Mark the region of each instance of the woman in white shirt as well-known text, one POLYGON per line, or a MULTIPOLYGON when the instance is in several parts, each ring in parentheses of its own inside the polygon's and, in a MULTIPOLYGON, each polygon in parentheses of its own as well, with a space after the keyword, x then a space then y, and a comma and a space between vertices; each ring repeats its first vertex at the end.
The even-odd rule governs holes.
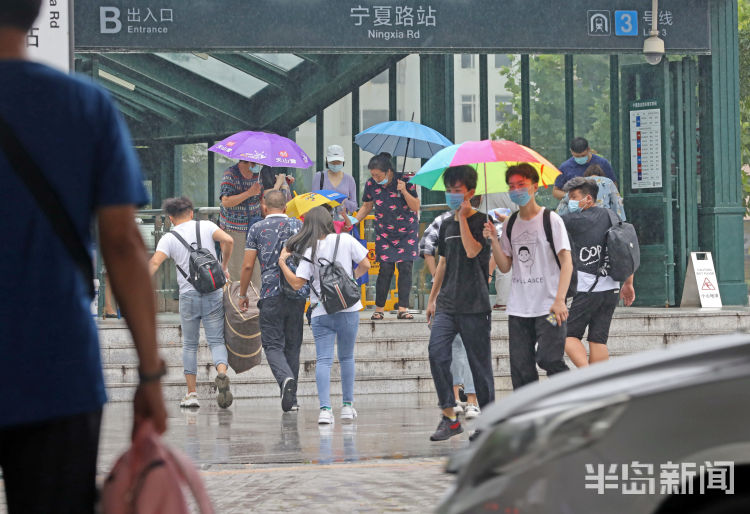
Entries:
POLYGON ((306 213, 302 228, 297 234, 289 239, 279 258, 279 266, 287 281, 296 291, 312 280, 311 297, 311 325, 316 347, 316 380, 320 405, 319 424, 332 424, 334 420, 330 399, 330 374, 336 345, 341 369, 343 404, 341 411, 341 420, 353 421, 358 416, 353 406, 353 395, 355 370, 354 349, 359 323, 359 312, 362 308, 361 302, 339 312, 328 314, 314 291, 320 291, 319 273, 320 269, 319 259, 332 261, 337 237, 340 238, 335 260, 351 275, 353 262, 359 263, 353 273, 356 279, 368 272, 370 266, 366 248, 350 235, 346 233, 336 234, 331 216, 325 208, 317 207, 306 213), (294 254, 305 256, 294 273, 288 265, 286 260, 294 254))

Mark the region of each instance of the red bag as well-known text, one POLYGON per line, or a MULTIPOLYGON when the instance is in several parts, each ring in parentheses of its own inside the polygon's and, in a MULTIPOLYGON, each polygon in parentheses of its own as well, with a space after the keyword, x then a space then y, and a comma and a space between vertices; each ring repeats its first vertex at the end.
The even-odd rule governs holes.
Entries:
POLYGON ((101 503, 102 511, 106 514, 180 514, 190 512, 183 490, 185 484, 190 489, 202 514, 213 514, 213 509, 199 474, 189 459, 181 453, 168 447, 155 430, 151 422, 145 421, 139 429, 130 448, 119 458, 105 481, 102 490, 101 503))

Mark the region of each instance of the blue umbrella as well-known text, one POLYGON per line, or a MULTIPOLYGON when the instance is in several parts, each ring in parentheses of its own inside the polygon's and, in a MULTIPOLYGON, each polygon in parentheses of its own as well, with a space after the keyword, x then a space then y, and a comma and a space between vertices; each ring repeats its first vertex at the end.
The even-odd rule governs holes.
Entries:
POLYGON ((394 156, 400 156, 416 158, 430 158, 442 148, 452 145, 452 142, 434 129, 412 121, 387 121, 373 126, 361 132, 355 136, 355 142, 364 150, 377 155, 382 152, 387 152, 394 156))

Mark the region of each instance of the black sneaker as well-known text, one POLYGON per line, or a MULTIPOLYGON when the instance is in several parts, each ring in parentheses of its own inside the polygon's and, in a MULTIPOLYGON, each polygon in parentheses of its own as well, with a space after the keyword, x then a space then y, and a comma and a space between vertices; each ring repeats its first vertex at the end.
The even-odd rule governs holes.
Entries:
POLYGON ((463 387, 460 387, 458 391, 459 395, 459 400, 464 403, 468 403, 468 399, 467 395, 466 395, 463 387))
POLYGON ((281 392, 281 407, 284 412, 288 412, 292 409, 296 395, 297 386, 296 382, 293 378, 289 377, 284 380, 282 385, 281 392))
POLYGON ((435 432, 430 437, 430 441, 441 441, 446 440, 453 436, 463 433, 463 429, 459 420, 452 421, 447 417, 443 415, 439 424, 435 432))

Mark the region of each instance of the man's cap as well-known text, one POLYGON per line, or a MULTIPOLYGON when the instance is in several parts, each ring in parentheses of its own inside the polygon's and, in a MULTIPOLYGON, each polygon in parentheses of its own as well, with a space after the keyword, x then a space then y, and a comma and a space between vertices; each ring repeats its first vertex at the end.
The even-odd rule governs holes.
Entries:
POLYGON ((328 162, 339 161, 345 161, 345 157, 344 150, 340 145, 330 145, 327 149, 327 153, 326 157, 328 162))

